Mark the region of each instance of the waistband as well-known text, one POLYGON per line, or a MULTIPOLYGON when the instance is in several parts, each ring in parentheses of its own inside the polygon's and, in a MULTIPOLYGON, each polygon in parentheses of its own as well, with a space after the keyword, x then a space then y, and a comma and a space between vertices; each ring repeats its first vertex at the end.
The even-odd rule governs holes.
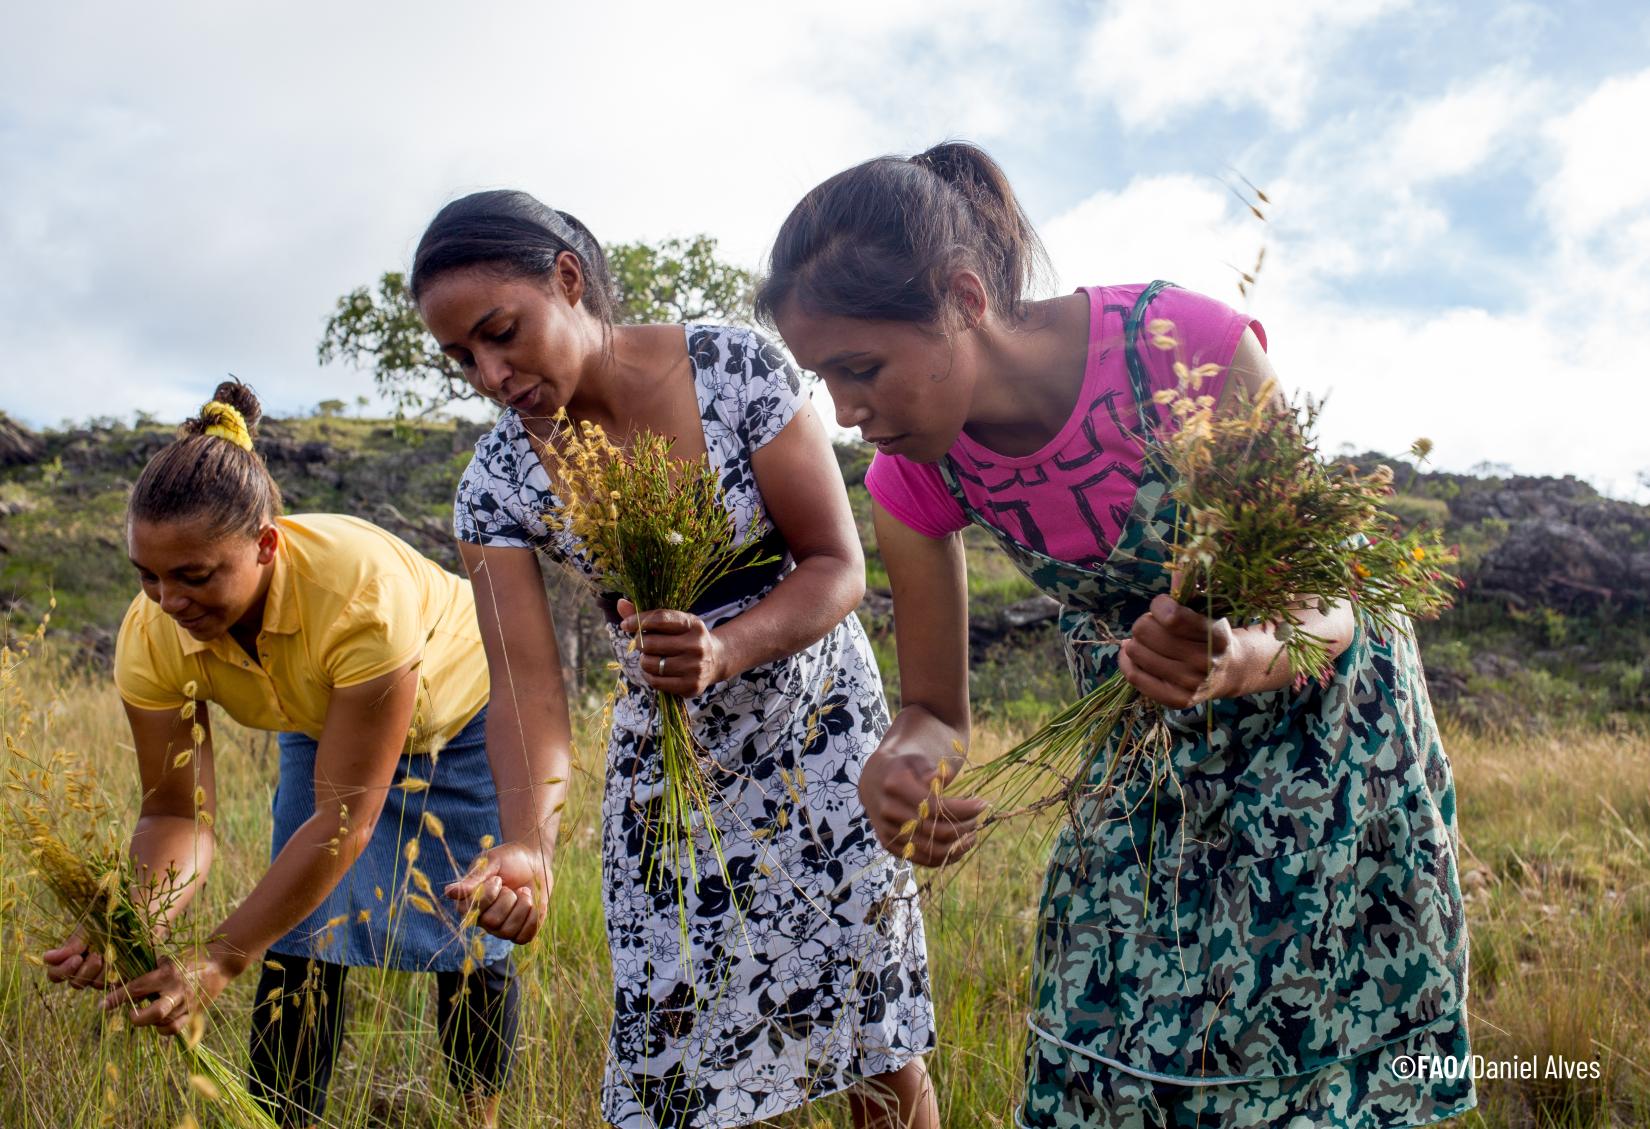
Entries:
MULTIPOLYGON (((779 530, 774 528, 738 556, 729 570, 713 584, 686 610, 700 616, 764 591, 783 574, 789 562, 788 546, 779 530)), ((612 592, 603 592, 598 595, 598 603, 608 623, 616 626, 621 620, 616 605, 622 595, 612 592)))

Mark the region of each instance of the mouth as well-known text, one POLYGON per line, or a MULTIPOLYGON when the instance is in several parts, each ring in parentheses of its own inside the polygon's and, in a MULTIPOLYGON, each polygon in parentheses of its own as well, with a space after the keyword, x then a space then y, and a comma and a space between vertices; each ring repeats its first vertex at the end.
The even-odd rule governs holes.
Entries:
POLYGON ((533 386, 507 400, 506 405, 521 414, 525 414, 536 403, 540 390, 539 386, 533 386))
POLYGON ((901 433, 883 437, 862 436, 866 442, 871 444, 881 451, 886 453, 894 446, 907 437, 909 433, 901 433))
POLYGON ((197 630, 210 618, 208 613, 202 612, 190 617, 177 617, 176 622, 186 630, 197 630))

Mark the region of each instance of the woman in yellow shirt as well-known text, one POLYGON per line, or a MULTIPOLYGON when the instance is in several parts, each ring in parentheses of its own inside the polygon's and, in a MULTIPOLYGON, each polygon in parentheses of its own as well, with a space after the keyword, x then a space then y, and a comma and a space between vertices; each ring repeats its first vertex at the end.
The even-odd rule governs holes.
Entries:
MULTIPOLYGON (((174 1034, 264 954, 252 1025, 252 1090, 285 1126, 319 1122, 341 1032, 343 981, 349 966, 434 971, 443 1051, 474 1125, 492 1126, 516 1033, 518 995, 507 941, 463 925, 463 908, 431 894, 463 876, 462 867, 509 831, 514 845, 553 825, 516 781, 493 781, 482 738, 489 680, 470 586, 376 526, 342 515, 281 516, 280 491, 251 443, 260 408, 250 388, 228 381, 175 441, 150 460, 134 488, 127 514, 128 548, 144 589, 125 615, 117 646, 116 673, 139 761, 144 798, 131 844, 139 881, 172 875, 164 916, 175 918, 205 881, 214 853, 215 765, 207 701, 244 725, 281 733, 271 866, 246 897, 187 959, 163 964, 106 996, 105 1009, 132 1003, 132 1023, 174 1034)), ((81 987, 104 987, 102 961, 78 935, 45 956, 49 977, 81 987)), ((503 901, 483 890, 481 925, 487 932, 528 941, 533 890, 503 901)))

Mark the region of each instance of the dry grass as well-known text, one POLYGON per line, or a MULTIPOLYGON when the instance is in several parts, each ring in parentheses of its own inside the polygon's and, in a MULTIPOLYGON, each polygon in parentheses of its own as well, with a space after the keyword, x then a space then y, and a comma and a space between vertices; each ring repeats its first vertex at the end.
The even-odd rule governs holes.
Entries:
MULTIPOLYGON (((1461 1125, 1582 1127, 1650 1124, 1650 742, 1641 736, 1582 735, 1534 740, 1450 735, 1460 788, 1474 944, 1473 1030, 1476 1048, 1488 1058, 1554 1054, 1602 1060, 1599 1080, 1481 1083, 1482 1110, 1461 1125)), ((1003 828, 975 863, 933 886, 926 907, 943 1045, 932 1060, 947 1126, 1005 1127, 1018 1089, 1030 932, 1045 841, 1043 832, 1003 828)), ((90 997, 51 986, 25 958, 58 938, 39 935, 21 908, 22 861, 14 843, 0 842, 0 905, 6 905, 0 964, 0 1125, 22 1129, 62 1129, 67 1126, 175 1127, 189 1105, 184 1079, 168 1071, 148 1032, 110 1032, 99 1023, 90 997)), ((570 802, 551 918, 541 938, 521 954, 526 998, 523 1045, 503 1118, 507 1126, 587 1128, 599 1124, 598 1091, 609 1009, 606 953, 598 897, 597 785, 581 774, 570 802)), ((349 982, 349 1031, 329 1110, 328 1126, 444 1129, 461 1125, 436 1049, 431 978, 358 969, 349 982)), ((221 914, 253 881, 266 861, 275 758, 273 741, 218 718, 213 732, 219 763, 219 860, 204 898, 208 914, 221 914)), ((100 766, 105 787, 132 811, 138 802, 128 738, 112 688, 52 678, 42 663, 30 694, 45 737, 100 766)), ((242 1056, 254 978, 249 975, 226 992, 207 1039, 227 1056, 242 1056)), ((834 1098, 778 1122, 787 1129, 848 1126, 846 1103, 834 1098)), ((977 755, 1003 748, 1009 736, 986 734, 975 743, 977 755)), ((195 1116, 210 1126, 209 1108, 196 1100, 195 1116)))
POLYGON ((1464 843, 1463 875, 1472 926, 1474 1048, 1488 1059, 1559 1058, 1600 1062, 1598 1080, 1543 1078, 1480 1085, 1486 1121, 1499 1125, 1650 1125, 1650 738, 1642 734, 1576 733, 1529 738, 1451 734, 1447 744, 1456 768, 1464 843))

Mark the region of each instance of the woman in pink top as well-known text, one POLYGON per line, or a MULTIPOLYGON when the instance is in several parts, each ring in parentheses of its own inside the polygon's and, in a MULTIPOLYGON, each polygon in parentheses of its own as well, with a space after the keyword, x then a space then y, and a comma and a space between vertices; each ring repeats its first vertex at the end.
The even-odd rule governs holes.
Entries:
POLYGON ((1458 1114, 1474 1104, 1465 1021, 1466 939, 1457 871, 1454 790, 1408 626, 1382 633, 1343 604, 1303 613, 1303 627, 1332 642, 1333 674, 1298 686, 1267 626, 1212 623, 1171 599, 1167 564, 1176 515, 1165 469, 1142 457, 1160 419, 1152 393, 1173 386, 1172 358, 1145 345, 1145 324, 1171 320, 1182 361, 1220 366, 1219 409, 1273 377, 1259 325, 1216 301, 1163 284, 1089 288, 1041 302, 1023 298, 1042 250, 999 168, 977 147, 949 142, 908 160, 882 157, 843 172, 810 191, 781 228, 758 304, 802 364, 826 380, 843 427, 857 426, 878 451, 866 481, 893 594, 903 706, 860 777, 860 795, 881 842, 927 866, 945 865, 972 848, 983 804, 960 796, 927 802, 943 765, 953 777, 969 733, 966 564, 958 530, 979 523, 1039 588, 1062 600, 1061 629, 1080 692, 1118 671, 1167 711, 1169 773, 1127 773, 1113 790, 1090 789, 1055 842, 1039 913, 1025 1095, 1016 1122, 1027 1127, 1420 1125, 1458 1114))

